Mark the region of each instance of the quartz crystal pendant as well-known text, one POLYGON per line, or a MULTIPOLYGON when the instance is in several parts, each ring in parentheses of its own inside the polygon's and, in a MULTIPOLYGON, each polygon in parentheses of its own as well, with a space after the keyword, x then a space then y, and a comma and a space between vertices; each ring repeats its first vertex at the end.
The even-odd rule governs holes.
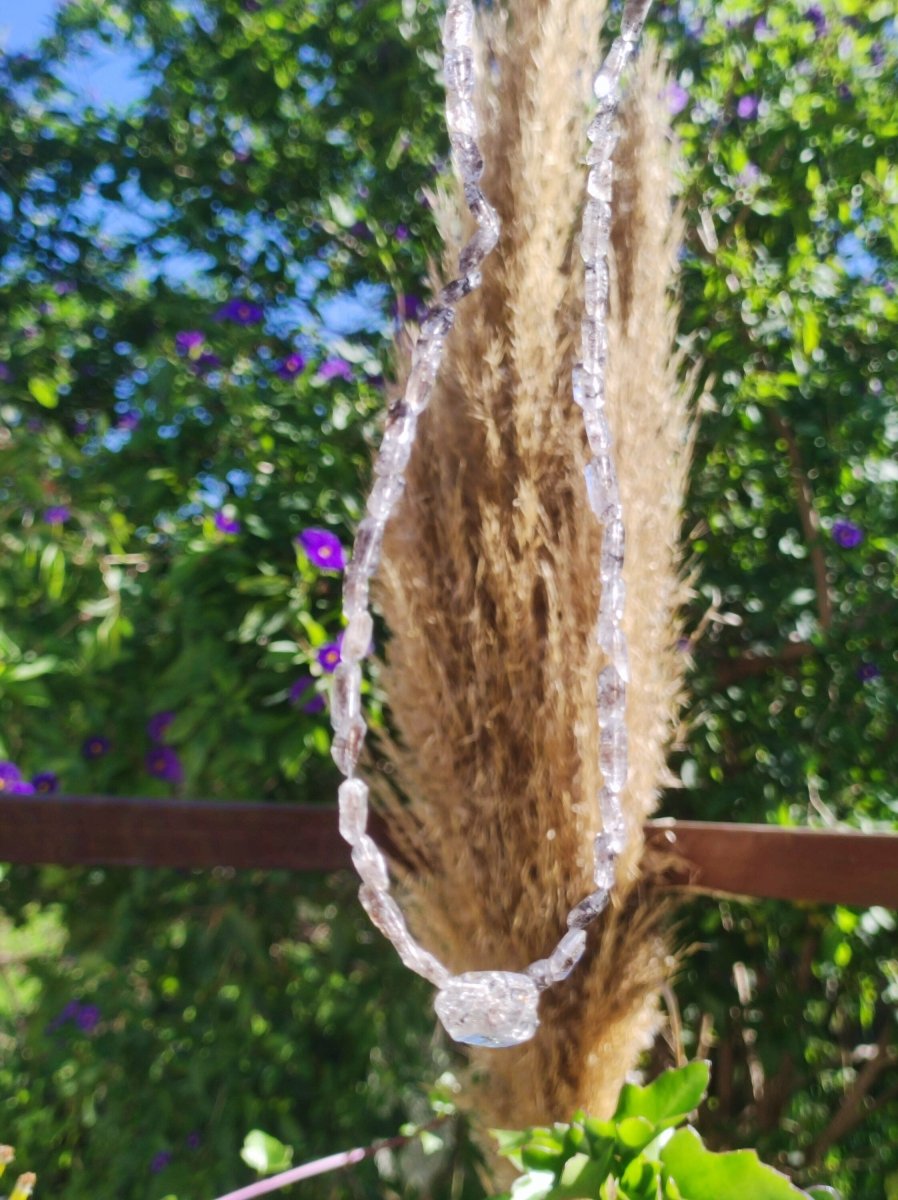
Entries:
POLYGON ((538 1011, 539 994, 535 983, 526 975, 508 972, 488 971, 463 973, 450 979, 437 995, 435 1002, 436 1012, 445 1029, 454 1040, 469 1045, 500 1048, 523 1043, 533 1036, 539 1024, 538 1011))

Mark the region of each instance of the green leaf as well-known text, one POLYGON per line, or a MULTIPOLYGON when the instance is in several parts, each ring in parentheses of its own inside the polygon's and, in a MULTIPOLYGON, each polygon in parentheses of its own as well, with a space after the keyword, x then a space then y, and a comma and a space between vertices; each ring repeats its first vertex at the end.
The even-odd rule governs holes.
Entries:
POLYGON ((660 1157, 666 1176, 674 1179, 684 1200, 798 1200, 804 1195, 784 1175, 761 1163, 754 1151, 746 1150, 718 1153, 707 1151, 694 1128, 687 1127, 674 1135, 661 1151, 660 1157))
POLYGON ((597 1195, 600 1185, 607 1179, 609 1163, 602 1164, 594 1160, 587 1154, 581 1153, 573 1156, 565 1164, 557 1184, 547 1195, 547 1200, 589 1200, 597 1195))
POLYGON ((624 1119, 617 1124, 617 1141, 628 1151, 638 1153, 656 1137, 657 1127, 644 1117, 640 1116, 632 1116, 624 1119))
POLYGON ((666 1128, 681 1121, 700 1104, 707 1090, 709 1079, 709 1064, 705 1061, 698 1061, 679 1068, 666 1071, 650 1084, 644 1087, 628 1084, 622 1089, 614 1118, 617 1122, 630 1117, 644 1117, 657 1128, 666 1128))
POLYGON ((288 1169, 292 1163, 293 1151, 291 1147, 286 1146, 275 1138, 257 1129, 249 1132, 246 1137, 240 1155, 245 1163, 261 1175, 272 1174, 288 1169))
POLYGON ((52 409, 58 407, 58 393, 55 381, 45 376, 35 376, 28 380, 28 390, 35 401, 45 408, 52 409))

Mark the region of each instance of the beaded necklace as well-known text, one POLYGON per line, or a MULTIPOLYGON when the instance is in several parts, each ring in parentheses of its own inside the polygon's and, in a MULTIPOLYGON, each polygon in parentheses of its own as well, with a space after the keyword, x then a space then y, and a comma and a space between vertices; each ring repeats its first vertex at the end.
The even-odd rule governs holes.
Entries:
POLYGON ((472 0, 448 0, 443 35, 446 118, 453 160, 476 230, 459 255, 458 276, 446 285, 422 321, 405 392, 388 410, 384 435, 374 466, 375 478, 344 577, 343 608, 347 623, 331 692, 332 754, 345 780, 339 788, 339 827, 361 880, 359 898, 374 925, 392 942, 405 965, 437 986, 436 1013, 453 1040, 474 1045, 502 1048, 529 1040, 537 1030, 539 993, 567 978, 585 952, 588 924, 605 909, 615 878, 615 863, 625 844, 625 825, 620 798, 629 771, 625 717, 628 674, 627 644, 622 627, 625 595, 623 514, 605 407, 613 154, 622 74, 635 49, 651 0, 626 0, 620 32, 593 81, 598 110, 587 130, 587 193, 579 245, 585 271, 580 357, 572 372, 573 399, 582 410, 591 456, 584 473, 590 506, 603 529, 600 562, 601 595, 595 637, 608 662, 599 675, 597 698, 602 784, 599 800, 603 828, 594 841, 594 890, 567 913, 567 929, 549 955, 518 972, 494 971, 467 972, 456 976, 411 937, 401 910, 390 895, 386 860, 367 832, 368 786, 354 774, 367 729, 361 713, 361 663, 371 644, 373 623, 368 608, 370 581, 378 565, 386 523, 405 487, 404 473, 412 451, 418 419, 429 402, 458 302, 481 284, 481 264, 499 240, 499 218, 479 186, 483 171, 474 98, 474 9, 472 0))

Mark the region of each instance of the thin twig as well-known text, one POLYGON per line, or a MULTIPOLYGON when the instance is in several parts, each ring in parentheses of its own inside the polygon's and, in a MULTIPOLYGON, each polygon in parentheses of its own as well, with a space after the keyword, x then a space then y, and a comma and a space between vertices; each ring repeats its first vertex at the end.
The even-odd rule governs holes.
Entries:
POLYGON ((805 1162, 805 1166, 813 1166, 823 1158, 829 1148, 864 1120, 868 1114, 864 1101, 878 1076, 895 1063, 896 1051, 891 1042, 893 1030, 891 1023, 886 1022, 877 1040, 875 1053, 858 1073, 852 1085, 846 1092, 842 1103, 830 1122, 808 1149, 805 1162))
POLYGON ((447 1115, 440 1115, 427 1124, 417 1128, 414 1133, 396 1136, 365 1147, 356 1148, 321 1158, 261 1180, 221 1196, 216 1200, 254 1200, 258 1197, 312 1177, 351 1166, 373 1156, 382 1150, 395 1148, 406 1144, 418 1137, 421 1133, 437 1126, 447 1119, 447 1115))

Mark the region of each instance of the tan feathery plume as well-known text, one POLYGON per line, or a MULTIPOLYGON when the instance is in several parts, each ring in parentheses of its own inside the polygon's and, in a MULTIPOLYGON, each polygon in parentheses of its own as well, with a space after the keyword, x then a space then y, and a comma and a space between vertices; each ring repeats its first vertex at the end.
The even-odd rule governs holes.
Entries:
MULTIPOLYGON (((600 13, 593 0, 516 0, 510 12, 491 15, 482 30, 484 188, 503 220, 501 244, 485 264, 483 288, 463 302, 430 408, 422 419, 405 495, 387 531, 377 598, 391 633, 382 674, 394 731, 378 745, 392 771, 370 780, 408 867, 399 871, 412 929, 454 970, 519 969, 550 952, 565 928, 565 913, 592 888, 592 849, 600 781, 595 701, 601 654, 592 636, 598 607, 600 535, 582 483, 587 444, 570 381, 583 303, 578 246, 589 88, 599 57, 600 13)), ((616 155, 608 398, 627 534, 625 627, 632 661, 627 716, 632 763, 624 804, 632 838, 621 859, 613 907, 593 925, 588 956, 569 979, 543 995, 539 1035, 521 1048, 471 1053, 485 1074, 477 1112, 492 1124, 516 1125, 569 1117, 578 1106, 603 1116, 655 1028, 655 995, 669 968, 658 907, 642 865, 641 823, 654 807, 682 682, 675 615, 681 592, 677 545, 689 441, 687 406, 673 351, 675 321, 670 299, 679 226, 671 214, 672 164, 662 70, 650 52, 633 69, 616 155)), ((436 203, 450 275, 467 226, 460 197, 444 197, 436 203)))

